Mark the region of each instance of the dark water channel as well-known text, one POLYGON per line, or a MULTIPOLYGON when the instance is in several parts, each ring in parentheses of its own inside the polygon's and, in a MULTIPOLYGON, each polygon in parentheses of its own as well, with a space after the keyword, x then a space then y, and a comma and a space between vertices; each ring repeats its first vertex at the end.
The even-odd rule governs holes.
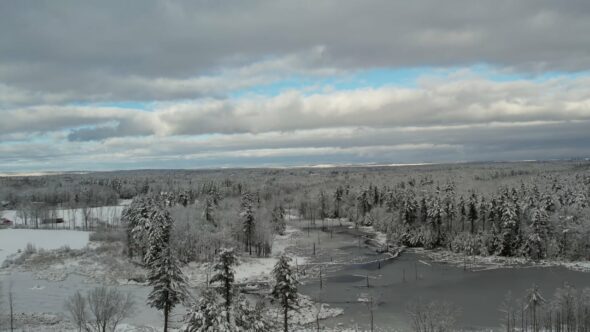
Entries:
MULTIPOLYGON (((367 304, 359 301, 360 298, 367 298, 372 296, 376 304, 374 308, 374 323, 379 331, 404 331, 409 329, 410 323, 406 312, 408 303, 419 298, 425 301, 442 300, 451 302, 461 309, 459 327, 468 330, 494 330, 499 328, 502 314, 498 309, 508 291, 520 298, 534 282, 546 297, 550 298, 556 289, 566 282, 575 287, 590 287, 590 273, 576 272, 560 267, 539 267, 505 268, 481 271, 469 271, 459 267, 433 262, 420 253, 407 252, 395 259, 387 262, 377 263, 343 265, 326 273, 320 290, 319 279, 310 280, 300 287, 300 291, 315 298, 321 295, 322 301, 344 309, 344 314, 325 322, 326 327, 339 325, 364 328, 369 326, 370 316, 367 304), (369 287, 367 287, 367 275, 369 280, 369 287)), ((340 255, 371 261, 385 257, 366 245, 358 246, 358 236, 351 230, 341 228, 332 235, 329 249, 340 255)), ((322 232, 316 229, 311 232, 322 232)))

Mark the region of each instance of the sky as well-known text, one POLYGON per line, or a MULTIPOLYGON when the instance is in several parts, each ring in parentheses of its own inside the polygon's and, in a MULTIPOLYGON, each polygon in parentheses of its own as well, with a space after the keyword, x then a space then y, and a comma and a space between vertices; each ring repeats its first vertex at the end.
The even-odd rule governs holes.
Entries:
POLYGON ((211 0, 181 1, 158 0, 48 1, 8 0, 0 1, 0 172, 138 169, 151 168, 279 167, 309 165, 431 163, 437 162, 542 160, 590 157, 590 2, 586 0, 481 0, 335 0, 247 1, 211 0))

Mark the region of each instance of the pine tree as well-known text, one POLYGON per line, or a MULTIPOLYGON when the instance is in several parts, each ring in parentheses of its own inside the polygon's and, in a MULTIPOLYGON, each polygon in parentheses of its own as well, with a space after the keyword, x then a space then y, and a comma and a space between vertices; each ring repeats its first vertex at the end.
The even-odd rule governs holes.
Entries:
POLYGON ((205 289, 202 293, 199 300, 193 307, 185 319, 186 322, 181 329, 182 332, 215 332, 219 331, 230 332, 238 332, 234 325, 227 322, 223 306, 219 304, 216 293, 209 289, 205 289))
POLYGON ((222 285, 219 289, 220 294, 224 297, 225 303, 226 319, 229 324, 230 320, 230 310, 232 303, 233 285, 235 278, 233 267, 236 263, 236 257, 233 249, 222 248, 220 252, 218 260, 214 266, 215 273, 212 277, 210 283, 219 283, 222 285))
POLYGON ((413 191, 407 191, 404 196, 403 201, 403 205, 401 211, 400 210, 401 215, 401 219, 404 224, 408 226, 413 224, 417 217, 417 211, 418 205, 414 197, 413 191))
POLYGON ((422 197, 421 201, 420 202, 420 220, 422 224, 425 224, 428 220, 428 207, 426 199, 426 197, 422 197))
POLYGON ((205 207, 204 214, 205 220, 213 225, 216 225, 215 219, 214 215, 215 201, 214 197, 210 195, 209 194, 205 200, 205 207))
POLYGON ((431 225, 432 231, 436 233, 436 237, 435 242, 431 244, 433 247, 438 245, 441 243, 442 239, 441 229, 442 221, 444 214, 444 210, 442 206, 439 198, 438 197, 431 200, 428 211, 429 223, 431 225))
POLYGON ((240 331, 257 332, 270 332, 273 328, 266 318, 265 320, 264 314, 266 307, 263 301, 258 301, 254 307, 251 306, 245 298, 242 295, 237 301, 234 312, 236 328, 240 331))
POLYGON ((319 209, 320 219, 322 220, 328 217, 328 205, 327 200, 328 202, 327 196, 323 190, 321 190, 319 196, 319 209))
POLYGON ((290 258, 284 255, 281 255, 273 270, 275 281, 272 292, 272 296, 278 301, 283 311, 283 326, 284 332, 288 332, 288 316, 289 310, 295 309, 297 306, 298 295, 297 290, 297 282, 289 264, 290 258))
POLYGON ((517 217, 514 206, 511 201, 506 200, 502 202, 501 211, 501 243, 500 254, 504 256, 512 256, 516 248, 518 248, 517 217))
POLYGON ((255 219, 253 206, 254 202, 254 198, 252 194, 248 193, 243 193, 241 201, 241 209, 240 216, 242 220, 242 230, 244 234, 245 238, 245 250, 249 252, 250 256, 252 253, 252 244, 255 231, 255 219))
POLYGON ((470 233, 474 235, 475 229, 475 221, 476 221, 478 217, 477 206, 477 198, 474 192, 470 197, 468 204, 468 215, 467 215, 470 222, 470 233))
POLYGON ((148 276, 148 284, 153 287, 148 297, 147 303, 152 307, 163 311, 164 315, 164 332, 167 332, 169 314, 175 306, 185 300, 187 295, 186 282, 178 263, 169 245, 164 248, 162 248, 151 263, 150 270, 148 276))
POLYGON ((526 305, 525 309, 531 310, 532 316, 533 332, 538 332, 539 330, 537 315, 537 311, 538 307, 546 301, 542 296, 539 291, 538 287, 533 283, 533 287, 527 291, 526 300, 526 305))
POLYGON ((486 227, 487 209, 487 204, 485 198, 486 197, 482 197, 480 202, 479 209, 480 213, 480 217, 482 224, 482 231, 484 232, 486 231, 486 227))
POLYGON ((343 200, 343 196, 344 192, 342 187, 339 186, 335 191, 334 194, 334 212, 333 214, 334 218, 340 218, 341 214, 340 213, 340 207, 343 200))
POLYGON ((530 232, 526 239, 524 247, 524 251, 527 256, 533 259, 543 259, 546 255, 546 243, 548 236, 548 218, 547 213, 542 209, 536 208, 532 210, 530 232))
POLYGON ((153 261, 155 261, 162 250, 169 247, 170 237, 173 221, 169 211, 158 206, 153 206, 149 214, 146 226, 145 224, 147 236, 145 236, 147 240, 147 247, 145 251, 144 261, 148 266, 152 266, 153 261))
POLYGON ((242 218, 243 230, 245 237, 245 243, 246 249, 251 256, 252 252, 252 244, 255 231, 255 221, 254 212, 251 204, 248 204, 245 208, 244 212, 242 214, 242 218))
POLYGON ((361 193, 357 196, 357 208, 360 215, 364 217, 371 209, 371 205, 369 195, 369 193, 367 189, 362 189, 361 193))
POLYGON ((459 201, 459 205, 461 220, 461 230, 462 232, 465 231, 465 223, 466 211, 465 202, 463 196, 461 196, 459 201))
POLYGON ((285 233, 286 228, 285 217, 285 212, 282 206, 276 206, 275 208, 274 206, 271 216, 271 220, 274 227, 275 232, 280 235, 284 235, 285 233))
POLYGON ((123 210, 121 220, 126 226, 128 253, 131 259, 134 255, 134 250, 139 250, 142 256, 142 261, 145 253, 145 249, 147 242, 147 230, 152 211, 157 204, 152 197, 144 196, 140 196, 135 198, 134 198, 130 205, 123 210))

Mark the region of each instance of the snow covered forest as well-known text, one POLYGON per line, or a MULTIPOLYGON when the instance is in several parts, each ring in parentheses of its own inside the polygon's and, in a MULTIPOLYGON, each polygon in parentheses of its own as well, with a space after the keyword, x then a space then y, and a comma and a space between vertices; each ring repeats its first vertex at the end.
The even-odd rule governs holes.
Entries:
MULTIPOLYGON (((91 331, 132 330, 134 324, 127 322, 134 312, 146 306, 158 312, 160 322, 149 327, 166 331, 337 331, 354 330, 389 331, 409 329, 417 331, 449 331, 469 328, 460 320, 461 303, 446 303, 427 298, 406 307, 406 325, 387 326, 372 315, 389 299, 357 298, 349 300, 366 304, 371 323, 351 324, 337 320, 342 313, 337 304, 298 290, 314 283, 322 290, 336 270, 354 260, 350 256, 336 263, 328 248, 335 231, 354 234, 369 251, 390 255, 376 260, 379 269, 410 252, 419 252, 435 262, 466 268, 494 261, 498 267, 563 266, 580 271, 590 271, 590 163, 584 161, 558 162, 486 163, 384 167, 315 168, 135 171, 0 178, 0 198, 4 222, 0 234, 14 228, 52 232, 66 229, 85 233, 89 231, 89 244, 81 249, 66 247, 44 250, 31 243, 6 257, 3 266, 2 329, 45 330, 49 326, 31 322, 40 319, 30 313, 15 321, 12 305, 19 297, 19 289, 9 286, 11 272, 33 272, 37 278, 64 281, 73 272, 91 277, 98 287, 63 297, 53 330, 91 331), (122 286, 132 283, 149 291, 144 301, 125 292, 122 286), (85 217, 87 212, 109 206, 117 206, 112 212, 85 217), (58 223, 54 212, 75 209, 82 213, 60 214, 58 223), (92 272, 81 262, 92 261, 92 272)), ((566 284, 544 295, 531 279, 524 294, 507 293, 503 302, 495 304, 501 314, 492 328, 508 331, 588 331, 590 327, 590 282, 579 288, 566 284)), ((371 289, 370 279, 388 280, 385 274, 366 274, 366 288, 371 289)), ((354 237, 349 245, 358 246, 354 237)))

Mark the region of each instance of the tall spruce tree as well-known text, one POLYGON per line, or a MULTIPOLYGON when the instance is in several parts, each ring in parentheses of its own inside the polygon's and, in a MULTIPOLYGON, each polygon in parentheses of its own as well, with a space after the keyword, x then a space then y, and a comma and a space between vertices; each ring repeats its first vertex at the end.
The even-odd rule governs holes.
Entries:
POLYGON ((245 247, 246 251, 248 251, 251 256, 252 253, 252 245, 253 239, 255 232, 255 219, 253 207, 253 201, 251 195, 245 193, 242 198, 242 210, 241 214, 243 231, 245 238, 245 247))
POLYGON ((288 332, 288 314, 290 310, 297 308, 298 295, 297 290, 297 280, 296 280, 289 264, 290 260, 289 256, 282 255, 274 267, 273 272, 275 283, 272 290, 272 295, 279 303, 283 311, 283 328, 284 332, 288 332))
POLYGON ((128 254, 131 259, 137 251, 139 251, 142 261, 146 252, 147 242, 148 226, 150 222, 151 215, 155 207, 158 205, 152 196, 140 196, 135 198, 134 198, 130 205, 123 210, 121 220, 126 227, 128 254))
POLYGON ((546 247, 548 228, 548 217, 546 212, 540 208, 534 208, 531 214, 531 220, 530 231, 525 241, 524 248, 524 253, 529 257, 536 260, 545 258, 546 254, 546 247))
POLYGON ((152 291, 149 293, 147 303, 151 306, 164 312, 164 332, 167 332, 168 326, 169 314, 174 307, 186 299, 187 295, 187 284, 180 268, 178 260, 175 257, 169 245, 165 246, 167 247, 162 248, 151 263, 148 278, 148 284, 153 287, 152 291))
POLYGON ((470 222, 470 233, 473 234, 475 233, 475 223, 478 218, 477 203, 477 198, 474 192, 472 194, 469 199, 468 203, 468 207, 467 216, 470 222))
POLYGON ((236 263, 236 257, 233 249, 222 248, 219 254, 219 257, 214 267, 215 274, 211 277, 210 283, 218 283, 222 286, 219 289, 219 293, 223 296, 225 303, 226 319, 229 324, 230 320, 230 316, 233 293, 233 284, 235 280, 235 275, 233 267, 236 263))

